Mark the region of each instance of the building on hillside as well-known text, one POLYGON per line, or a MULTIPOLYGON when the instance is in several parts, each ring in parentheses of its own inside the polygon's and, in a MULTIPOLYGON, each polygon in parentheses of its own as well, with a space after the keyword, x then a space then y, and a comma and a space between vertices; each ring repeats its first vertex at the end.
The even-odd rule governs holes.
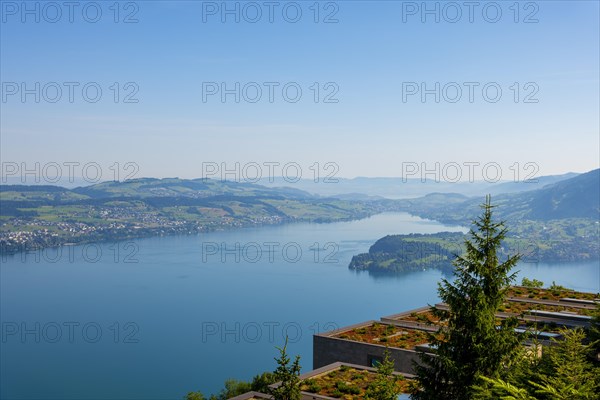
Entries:
MULTIPOLYGON (((413 365, 419 358, 419 352, 435 352, 429 343, 442 324, 433 314, 430 307, 423 307, 372 320, 319 334, 313 335, 313 371, 300 375, 302 400, 325 400, 347 396, 362 398, 366 389, 376 375, 376 367, 383 359, 386 348, 394 362, 399 388, 402 394, 398 399, 408 399, 411 388, 413 365)), ((561 329, 589 328, 592 317, 600 301, 600 294, 558 290, 530 288, 515 286, 510 288, 506 300, 496 315, 498 319, 517 317, 520 323, 517 332, 529 332, 535 335, 538 343, 548 345, 554 340, 561 340, 561 329)), ((255 392, 248 392, 231 400, 272 400, 271 396, 255 392)), ((436 304, 436 308, 447 309, 446 304, 436 304)), ((525 342, 525 346, 532 346, 532 342, 525 342)))
MULTIPOLYGON (((313 368, 319 368, 337 361, 367 366, 375 366, 383 357, 385 349, 389 349, 390 355, 394 361, 396 370, 405 373, 413 373, 413 363, 419 360, 418 352, 434 352, 428 343, 440 327, 440 322, 432 313, 429 306, 384 317, 377 321, 369 321, 319 334, 313 335, 313 368)), ((551 341, 561 339, 560 330, 564 328, 572 329, 577 327, 588 328, 600 298, 598 294, 571 291, 529 288, 515 286, 510 288, 506 301, 497 314, 498 319, 517 317, 520 323, 517 332, 531 332, 542 345, 549 345, 551 341)), ((447 309, 446 304, 436 304, 439 309, 447 309)), ((526 346, 531 346, 532 342, 524 342, 526 346)))

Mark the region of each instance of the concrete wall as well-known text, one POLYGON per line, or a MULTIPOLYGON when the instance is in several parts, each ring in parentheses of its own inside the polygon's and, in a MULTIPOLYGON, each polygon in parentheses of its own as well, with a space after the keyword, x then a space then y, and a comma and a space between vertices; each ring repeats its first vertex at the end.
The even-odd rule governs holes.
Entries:
MULTIPOLYGON (((370 362, 373 356, 383 359, 386 346, 359 342, 320 335, 315 335, 313 338, 313 369, 320 368, 335 362, 341 362, 355 364, 370 367, 370 362)), ((413 373, 413 361, 418 361, 419 357, 417 351, 411 350, 394 348, 389 347, 390 356, 394 361, 396 371, 411 374, 413 373)))

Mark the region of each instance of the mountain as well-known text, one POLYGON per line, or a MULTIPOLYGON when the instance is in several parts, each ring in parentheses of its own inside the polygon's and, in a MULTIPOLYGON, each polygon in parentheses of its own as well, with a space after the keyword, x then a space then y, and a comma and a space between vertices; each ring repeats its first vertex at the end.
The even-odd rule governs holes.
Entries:
POLYGON ((543 176, 532 180, 510 181, 502 181, 495 183, 483 181, 467 182, 446 182, 442 180, 436 182, 434 176, 427 176, 424 181, 419 178, 358 177, 350 179, 336 178, 332 181, 323 181, 315 182, 309 179, 305 179, 291 184, 282 178, 276 178, 271 181, 264 179, 258 183, 270 187, 291 187, 305 191, 315 195, 326 196, 332 196, 364 194, 371 196, 377 196, 392 199, 405 199, 421 197, 431 193, 456 193, 468 196, 483 196, 487 194, 502 194, 524 192, 540 189, 546 186, 575 177, 578 173, 569 173, 561 175, 543 176))
POLYGON ((581 175, 573 172, 560 175, 552 175, 539 177, 532 180, 525 180, 514 182, 507 182, 499 183, 491 187, 488 193, 493 195, 498 194, 502 194, 522 192, 530 191, 540 189, 546 186, 576 177, 576 176, 581 175))
MULTIPOLYGON (((574 177, 551 184, 539 189, 516 193, 502 194, 492 197, 492 201, 497 207, 497 214, 499 218, 506 219, 510 222, 525 220, 544 221, 571 218, 582 218, 598 221, 600 217, 600 168, 574 177)), ((479 214, 479 206, 483 201, 483 196, 473 197, 468 197, 458 194, 436 193, 414 199, 398 200, 399 210, 410 212, 417 215, 446 222, 466 224, 479 214)))
MULTIPOLYGON (((320 197, 296 188, 267 187, 262 185, 202 179, 189 180, 174 178, 160 179, 143 178, 117 182, 107 182, 71 189, 53 186, 0 185, 0 251, 18 251, 22 245, 26 249, 103 240, 110 240, 168 234, 196 233, 211 230, 302 221, 327 222, 356 219, 386 211, 405 211, 425 218, 466 226, 479 214, 484 195, 468 196, 461 193, 431 193, 419 198, 395 200, 354 193, 332 197, 320 197)), ((532 190, 493 196, 493 203, 498 206, 496 216, 507 221, 516 239, 533 241, 544 246, 547 259, 587 259, 598 256, 598 220, 600 216, 600 170, 594 170, 532 190), (552 241, 561 242, 559 247, 548 245, 552 241)))
POLYGON ((198 179, 194 180, 142 178, 120 182, 106 182, 74 189, 52 186, 0 185, 0 253, 10 253, 71 243, 86 243, 99 241, 128 239, 158 235, 189 234, 214 230, 278 224, 289 222, 325 222, 342 221, 363 218, 382 211, 381 206, 372 202, 353 201, 331 198, 320 198, 303 191, 291 188, 268 188, 261 185, 198 179))
MULTIPOLYGON (((596 260, 600 259, 600 169, 554 182, 536 190, 493 196, 492 201, 495 206, 495 217, 506 221, 508 233, 500 252, 501 257, 521 253, 523 262, 544 262, 596 260)), ((390 235, 380 239, 370 248, 368 253, 355 255, 349 265, 350 269, 377 272, 399 272, 429 268, 438 268, 450 270, 453 255, 462 253, 461 244, 465 237, 460 233, 443 232, 426 235, 390 235)), ((399 209, 426 218, 466 226, 482 212, 479 207, 484 197, 467 197, 460 194, 433 193, 419 198, 395 201, 399 209)))
POLYGON ((129 197, 133 196, 142 198, 153 197, 181 197, 202 198, 227 195, 238 196, 270 196, 303 199, 313 198, 314 196, 304 191, 293 188, 269 188, 260 185, 207 179, 198 179, 190 180, 175 178, 158 179, 154 178, 141 178, 118 182, 114 181, 101 183, 89 186, 74 188, 73 192, 95 198, 120 197, 129 197))
POLYGON ((600 168, 570 179, 565 180, 535 191, 517 196, 513 201, 519 200, 527 203, 530 210, 525 216, 531 219, 536 219, 543 220, 548 219, 571 218, 577 217, 582 218, 590 218, 599 219, 600 215, 600 168))

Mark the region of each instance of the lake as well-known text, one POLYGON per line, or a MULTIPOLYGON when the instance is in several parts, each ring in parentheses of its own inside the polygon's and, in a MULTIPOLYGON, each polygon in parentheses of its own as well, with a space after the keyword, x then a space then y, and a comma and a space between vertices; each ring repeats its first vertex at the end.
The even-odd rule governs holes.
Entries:
MULTIPOLYGON (((72 246, 6 257, 2 261, 0 272, 0 306, 2 326, 0 397, 14 399, 181 399, 188 391, 201 390, 205 395, 218 392, 227 378, 250 379, 253 375, 275 368, 274 358, 286 335, 289 339, 288 353, 300 355, 304 373, 312 368, 312 337, 314 333, 403 311, 437 301, 437 282, 444 276, 438 270, 426 270, 388 276, 352 271, 347 268, 352 255, 367 251, 374 241, 387 234, 465 231, 462 227, 446 225, 401 213, 386 213, 358 221, 324 224, 305 223, 208 233, 196 236, 160 237, 126 242, 72 246)), ((587 291, 600 292, 600 273, 597 261, 564 264, 520 263, 520 275, 587 291)))

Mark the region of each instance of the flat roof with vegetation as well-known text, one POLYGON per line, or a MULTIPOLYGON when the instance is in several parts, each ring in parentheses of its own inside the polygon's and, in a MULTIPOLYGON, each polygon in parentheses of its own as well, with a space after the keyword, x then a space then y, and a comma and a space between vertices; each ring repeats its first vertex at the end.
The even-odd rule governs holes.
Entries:
MULTIPOLYGON (((522 323, 528 322, 532 319, 526 316, 535 316, 540 317, 544 315, 555 320, 556 324, 560 325, 560 318, 565 319, 566 325, 570 325, 568 320, 578 320, 573 316, 581 316, 580 321, 587 321, 594 315, 597 305, 600 299, 598 294, 565 290, 540 289, 514 286, 509 289, 506 300, 498 310, 498 317, 503 318, 511 316, 524 317, 522 323)), ((399 323, 405 326, 424 327, 440 325, 440 320, 431 311, 429 306, 381 318, 382 322, 393 323, 399 323)), ((440 303, 436 307, 445 310, 449 309, 446 304, 440 303)))
POLYGON ((586 300, 592 302, 600 302, 600 294, 596 293, 580 292, 568 289, 533 288, 520 286, 511 286, 508 291, 507 296, 509 298, 526 298, 540 300, 548 300, 559 301, 569 299, 586 300))
POLYGON ((413 349, 422 344, 428 343, 435 334, 435 330, 429 330, 408 328, 380 322, 369 322, 362 325, 356 326, 351 329, 340 331, 330 336, 336 338, 386 346, 404 349, 413 349))
MULTIPOLYGON (((366 391, 371 384, 375 381, 378 371, 374 368, 338 362, 313 371, 307 374, 301 375, 301 384, 300 388, 303 393, 313 395, 313 398, 339 398, 347 400, 354 400, 363 399, 366 391)), ((399 373, 395 372, 394 374, 398 379, 397 384, 399 392, 403 394, 409 394, 413 387, 412 375, 399 373)))

